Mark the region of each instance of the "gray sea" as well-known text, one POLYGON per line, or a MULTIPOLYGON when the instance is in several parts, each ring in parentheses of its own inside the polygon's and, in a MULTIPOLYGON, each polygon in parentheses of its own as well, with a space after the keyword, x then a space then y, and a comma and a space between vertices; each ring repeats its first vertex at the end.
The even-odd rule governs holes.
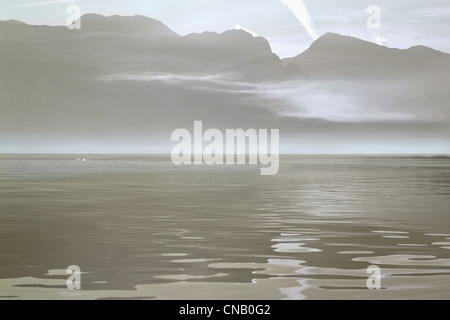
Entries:
POLYGON ((169 156, 87 155, 0 155, 0 299, 396 299, 450 299, 450 157, 370 156, 281 156, 279 173, 274 176, 261 176, 258 165, 173 165, 169 156), (81 271, 81 290, 68 290, 66 267, 77 264, 81 271), (369 266, 379 267, 379 287, 369 290, 369 266))

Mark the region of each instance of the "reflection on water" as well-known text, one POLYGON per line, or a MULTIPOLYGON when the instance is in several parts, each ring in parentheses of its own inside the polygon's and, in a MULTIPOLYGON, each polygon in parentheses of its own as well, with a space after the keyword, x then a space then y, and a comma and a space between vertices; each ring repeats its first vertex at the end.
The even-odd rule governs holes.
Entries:
POLYGON ((368 299, 422 298, 450 299, 450 159, 445 157, 333 157, 287 156, 281 158, 280 171, 277 176, 260 176, 258 166, 174 166, 166 156, 2 155, 0 159, 0 299, 48 298, 73 299, 131 298, 136 299, 333 299, 361 298, 368 299), (65 285, 68 265, 79 265, 82 271, 81 290, 68 290, 65 285), (369 265, 379 265, 382 274, 380 290, 369 290, 366 285, 369 265))

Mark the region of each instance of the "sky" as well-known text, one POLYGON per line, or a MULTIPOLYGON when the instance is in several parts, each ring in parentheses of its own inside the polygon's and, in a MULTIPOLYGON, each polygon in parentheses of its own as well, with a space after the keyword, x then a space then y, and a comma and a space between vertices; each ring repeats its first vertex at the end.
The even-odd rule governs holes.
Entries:
POLYGON ((450 27, 450 4, 448 0, 311 0, 152 0, 41 0, 0 0, 0 20, 16 19, 31 24, 64 25, 68 17, 67 8, 71 5, 78 5, 82 14, 91 13, 106 15, 142 15, 158 19, 180 35, 210 31, 220 32, 236 28, 245 29, 254 35, 263 36, 270 42, 273 51, 282 58, 295 56, 307 49, 315 39, 328 32, 338 33, 355 37, 390 47, 405 49, 417 45, 424 45, 450 54, 450 42, 448 38, 450 27), (379 25, 374 29, 368 27, 367 20, 373 21, 375 12, 366 10, 371 6, 379 9, 379 25))

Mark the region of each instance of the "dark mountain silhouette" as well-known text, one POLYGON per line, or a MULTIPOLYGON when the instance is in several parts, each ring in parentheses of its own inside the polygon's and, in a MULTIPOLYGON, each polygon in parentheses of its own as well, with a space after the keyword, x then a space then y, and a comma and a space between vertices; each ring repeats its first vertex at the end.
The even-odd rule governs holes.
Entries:
POLYGON ((115 15, 107 17, 96 14, 87 14, 80 17, 82 27, 80 31, 88 33, 111 34, 117 35, 119 34, 123 34, 127 36, 142 37, 179 37, 179 35, 177 34, 164 24, 158 20, 142 16, 121 16, 115 15))
POLYGON ((269 43, 264 39, 259 37, 255 38, 243 30, 227 31, 221 34, 214 33, 192 34, 185 37, 181 37, 157 20, 141 16, 127 17, 114 16, 106 17, 94 14, 81 16, 81 30, 70 30, 65 27, 19 25, 9 22, 0 22, 0 31, 4 40, 15 45, 2 48, 3 60, 7 62, 9 58, 16 59, 16 53, 30 51, 38 61, 41 58, 54 63, 66 56, 71 68, 87 68, 92 71, 98 70, 107 65, 109 71, 116 69, 132 69, 170 72, 237 71, 255 75, 262 74, 265 78, 268 72, 278 74, 282 68, 280 59, 271 51, 269 43), (112 60, 117 62, 115 66, 111 65, 112 60))
POLYGON ((283 64, 294 64, 300 67, 310 76, 320 78, 330 78, 352 76, 370 78, 368 79, 385 78, 389 79, 398 78, 404 79, 406 75, 429 74, 444 76, 448 76, 450 68, 450 55, 424 46, 418 46, 405 50, 390 48, 348 36, 331 33, 327 33, 314 42, 309 49, 295 57, 283 59, 283 64))
POLYGON ((422 46, 401 50, 383 47, 354 38, 335 34, 326 34, 313 43, 309 49, 294 58, 280 60, 272 51, 267 40, 252 35, 242 30, 230 30, 220 34, 211 32, 181 36, 157 20, 141 16, 127 17, 88 14, 81 18, 81 30, 70 30, 64 26, 33 26, 14 21, 0 21, 0 137, 25 146, 43 143, 57 145, 82 145, 94 142, 103 145, 121 140, 142 145, 155 144, 171 145, 167 138, 174 129, 192 126, 193 120, 203 120, 206 126, 220 128, 280 128, 285 137, 291 135, 293 144, 302 146, 302 142, 318 145, 339 139, 346 141, 360 140, 367 144, 372 138, 378 141, 397 137, 398 143, 413 143, 426 136, 448 142, 450 117, 449 102, 450 55, 422 46))
POLYGON ((17 20, 11 19, 9 20, 4 21, 4 22, 12 24, 22 24, 22 25, 26 23, 17 20))

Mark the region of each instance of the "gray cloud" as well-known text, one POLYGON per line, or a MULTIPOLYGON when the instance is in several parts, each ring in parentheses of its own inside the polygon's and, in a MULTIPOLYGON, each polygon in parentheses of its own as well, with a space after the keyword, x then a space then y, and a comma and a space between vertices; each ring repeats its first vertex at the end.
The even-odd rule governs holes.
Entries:
MULTIPOLYGON (((450 110, 443 108, 441 104, 429 104, 425 110, 420 99, 421 92, 419 88, 413 94, 410 87, 395 81, 389 81, 377 83, 377 89, 373 90, 374 84, 371 80, 362 80, 356 81, 348 79, 314 81, 296 80, 272 82, 252 82, 244 80, 237 74, 180 74, 157 72, 128 74, 122 73, 103 76, 98 80, 110 82, 123 81, 151 82, 169 85, 181 86, 186 89, 233 94, 244 94, 246 99, 252 100, 271 112, 276 118, 285 117, 304 119, 311 119, 343 123, 396 122, 408 123, 425 122, 433 123, 437 122, 450 124, 450 110)), ((433 88, 420 88, 428 90, 433 88)))

